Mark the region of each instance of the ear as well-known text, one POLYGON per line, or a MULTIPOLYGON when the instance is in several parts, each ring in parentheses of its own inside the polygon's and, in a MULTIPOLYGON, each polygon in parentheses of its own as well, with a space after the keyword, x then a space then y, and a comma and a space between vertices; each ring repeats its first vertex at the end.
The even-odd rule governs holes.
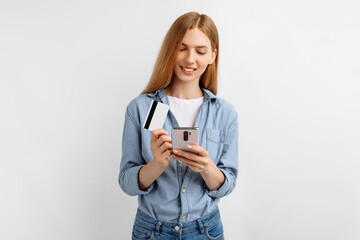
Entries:
POLYGON ((211 60, 209 64, 213 64, 216 58, 217 54, 217 49, 215 49, 212 53, 211 60))

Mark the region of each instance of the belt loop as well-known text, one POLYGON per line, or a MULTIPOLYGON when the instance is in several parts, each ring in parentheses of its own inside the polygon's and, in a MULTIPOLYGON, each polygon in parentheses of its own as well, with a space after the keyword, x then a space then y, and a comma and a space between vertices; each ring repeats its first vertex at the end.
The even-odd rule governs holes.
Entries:
POLYGON ((198 219, 197 221, 199 228, 201 234, 204 234, 204 229, 201 219, 198 219))
POLYGON ((160 229, 161 223, 159 220, 156 225, 155 231, 155 235, 159 235, 160 233, 160 229))

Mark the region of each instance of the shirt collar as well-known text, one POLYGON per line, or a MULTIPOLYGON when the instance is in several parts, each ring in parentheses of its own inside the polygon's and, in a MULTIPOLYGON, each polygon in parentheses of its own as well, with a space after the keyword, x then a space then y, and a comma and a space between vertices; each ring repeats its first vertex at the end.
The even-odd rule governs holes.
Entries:
MULTIPOLYGON (((151 97, 156 99, 157 97, 161 99, 162 102, 166 102, 165 99, 166 98, 165 89, 159 89, 159 90, 149 93, 146 94, 151 97)), ((204 94, 204 100, 209 100, 216 99, 219 98, 210 91, 210 90, 203 88, 202 89, 202 90, 204 94)))
POLYGON ((204 99, 207 100, 217 99, 218 97, 211 92, 210 90, 203 88, 202 89, 204 93, 204 99))
POLYGON ((165 99, 166 98, 165 89, 160 89, 158 90, 153 92, 147 93, 147 95, 154 99, 159 101, 159 99, 164 103, 166 102, 165 99))

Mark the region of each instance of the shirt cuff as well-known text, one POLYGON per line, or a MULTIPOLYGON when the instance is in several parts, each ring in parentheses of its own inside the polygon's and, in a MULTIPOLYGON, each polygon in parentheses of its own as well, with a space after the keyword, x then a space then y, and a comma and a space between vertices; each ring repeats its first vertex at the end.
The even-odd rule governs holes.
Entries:
POLYGON ((130 168, 126 173, 127 176, 122 179, 128 179, 127 183, 123 184, 124 191, 128 194, 132 196, 137 195, 145 195, 149 193, 150 193, 154 186, 151 184, 146 190, 142 190, 139 188, 138 177, 140 169, 144 166, 142 165, 140 166, 138 166, 130 168))
POLYGON ((207 188, 206 191, 209 196, 213 198, 220 198, 226 195, 226 194, 230 188, 229 175, 230 174, 225 171, 220 169, 220 171, 222 171, 225 177, 225 180, 223 184, 219 189, 215 190, 210 190, 206 187, 207 188))

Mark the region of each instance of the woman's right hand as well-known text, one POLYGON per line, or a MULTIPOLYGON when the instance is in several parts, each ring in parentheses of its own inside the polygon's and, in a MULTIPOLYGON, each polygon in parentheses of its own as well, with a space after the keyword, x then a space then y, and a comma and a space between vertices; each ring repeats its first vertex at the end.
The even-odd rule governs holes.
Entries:
POLYGON ((164 129, 160 128, 161 129, 156 129, 152 131, 151 136, 150 145, 151 143, 151 150, 153 154, 155 163, 158 163, 161 168, 166 168, 169 166, 170 162, 170 157, 172 153, 172 141, 171 137, 166 135, 168 134, 164 129))

